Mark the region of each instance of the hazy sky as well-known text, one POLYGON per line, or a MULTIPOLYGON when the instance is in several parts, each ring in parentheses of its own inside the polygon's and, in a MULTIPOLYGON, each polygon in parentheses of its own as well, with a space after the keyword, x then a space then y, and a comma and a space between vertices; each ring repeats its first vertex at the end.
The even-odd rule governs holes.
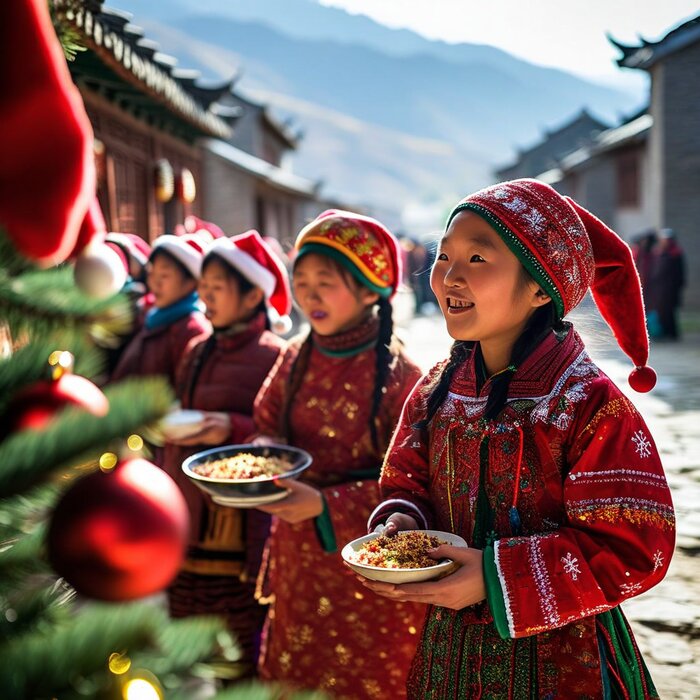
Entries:
POLYGON ((341 7, 351 12, 365 14, 386 25, 411 29, 428 37, 453 42, 481 43, 495 46, 537 64, 557 67, 608 82, 623 83, 629 71, 622 71, 613 63, 618 53, 605 38, 606 31, 623 43, 635 43, 639 34, 650 40, 659 39, 683 20, 700 14, 700 0, 482 0, 478 3, 474 0, 318 0, 321 4, 341 7))

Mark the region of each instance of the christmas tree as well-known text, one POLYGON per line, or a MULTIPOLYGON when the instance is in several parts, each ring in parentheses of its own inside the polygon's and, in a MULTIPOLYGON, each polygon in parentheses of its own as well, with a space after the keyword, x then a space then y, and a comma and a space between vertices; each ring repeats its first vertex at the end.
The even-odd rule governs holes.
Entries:
MULTIPOLYGON (((140 432, 167 413, 174 398, 164 379, 129 380, 101 389, 89 380, 101 375, 103 347, 130 322, 128 298, 116 292, 121 280, 110 275, 108 257, 101 257, 103 227, 95 202, 90 129, 78 92, 71 84, 61 48, 53 30, 45 0, 17 0, 0 6, 0 36, 9 56, 0 67, 3 166, 0 170, 0 621, 0 686, 4 700, 55 698, 123 698, 127 700, 214 697, 218 667, 235 665, 237 650, 222 621, 211 617, 171 620, 155 595, 176 572, 185 546, 186 508, 171 479, 143 458, 140 432), (96 263, 103 276, 100 285, 76 284, 76 272, 96 263)), ((279 688, 254 684, 218 692, 216 698, 281 698, 279 688)))

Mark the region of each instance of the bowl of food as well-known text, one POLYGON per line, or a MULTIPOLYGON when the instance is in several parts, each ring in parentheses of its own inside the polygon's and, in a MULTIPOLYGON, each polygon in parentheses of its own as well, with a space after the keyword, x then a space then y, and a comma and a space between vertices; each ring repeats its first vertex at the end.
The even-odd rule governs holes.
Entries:
POLYGON ((222 446, 196 453, 183 462, 182 470, 195 485, 210 496, 217 504, 238 507, 255 507, 284 498, 288 492, 284 487, 284 480, 298 477, 312 463, 312 458, 306 451, 288 445, 266 445, 240 444, 222 446))
POLYGON ((452 533, 432 530, 406 530, 390 536, 374 533, 363 536, 345 545, 341 552, 344 561, 358 574, 369 579, 388 583, 399 584, 432 580, 450 573, 457 567, 451 559, 435 560, 428 556, 427 550, 445 544, 464 547, 468 546, 464 539, 452 533))
POLYGON ((196 410, 182 409, 171 412, 164 417, 159 424, 159 428, 166 440, 174 440, 185 439, 197 434, 201 430, 204 419, 204 412, 196 410))

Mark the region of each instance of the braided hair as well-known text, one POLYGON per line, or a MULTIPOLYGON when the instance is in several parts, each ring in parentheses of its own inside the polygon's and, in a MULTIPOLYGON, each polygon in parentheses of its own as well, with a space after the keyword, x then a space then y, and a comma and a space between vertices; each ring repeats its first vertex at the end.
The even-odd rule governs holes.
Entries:
MULTIPOLYGON (((368 423, 373 448, 378 454, 382 452, 377 427, 377 419, 383 395, 386 391, 385 384, 397 353, 394 341, 392 306, 388 299, 380 297, 378 304, 379 331, 375 347, 376 351, 375 376, 372 398, 372 406, 368 423)), ((301 343, 298 353, 291 366, 280 423, 281 435, 289 439, 291 430, 290 421, 291 406, 294 398, 300 388, 307 369, 313 345, 312 334, 310 331, 301 343)), ((348 284, 359 284, 348 272, 333 259, 329 258, 330 263, 339 271, 348 284)))

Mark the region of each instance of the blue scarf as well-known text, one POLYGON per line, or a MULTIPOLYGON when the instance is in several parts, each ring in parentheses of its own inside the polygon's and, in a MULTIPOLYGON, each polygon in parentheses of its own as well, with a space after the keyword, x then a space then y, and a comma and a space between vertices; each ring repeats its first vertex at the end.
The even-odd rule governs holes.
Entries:
POLYGON ((164 308, 160 308, 154 307, 146 313, 145 324, 146 329, 151 330, 170 325, 180 319, 194 312, 202 310, 202 305, 199 300, 197 292, 193 292, 178 301, 164 308))

